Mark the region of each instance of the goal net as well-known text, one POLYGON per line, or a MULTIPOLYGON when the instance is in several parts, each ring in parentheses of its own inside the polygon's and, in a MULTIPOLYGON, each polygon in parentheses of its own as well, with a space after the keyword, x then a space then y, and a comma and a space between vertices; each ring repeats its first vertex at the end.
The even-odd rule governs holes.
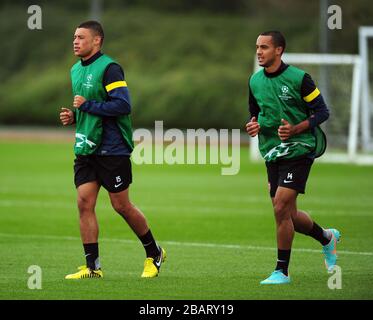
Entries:
MULTIPOLYGON (((330 111, 330 118, 324 123, 321 126, 327 137, 327 149, 324 155, 320 159, 320 161, 333 162, 342 162, 365 164, 373 164, 373 153, 369 154, 362 148, 361 125, 362 120, 360 111, 361 99, 361 59, 359 55, 330 54, 302 54, 288 53, 283 55, 282 59, 285 63, 293 65, 302 69, 311 75, 316 85, 320 90, 330 111)), ((251 143, 250 152, 250 158, 255 161, 261 158, 258 148, 258 138, 250 138, 251 143)), ((257 63, 255 57, 254 72, 258 71, 261 67, 257 63)))

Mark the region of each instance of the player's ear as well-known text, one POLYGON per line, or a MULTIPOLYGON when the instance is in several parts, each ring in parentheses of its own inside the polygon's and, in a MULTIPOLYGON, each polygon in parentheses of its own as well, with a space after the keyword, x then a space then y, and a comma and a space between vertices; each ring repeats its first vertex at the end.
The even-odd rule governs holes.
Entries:
POLYGON ((284 48, 282 47, 276 47, 276 54, 280 56, 284 53, 284 48))
POLYGON ((279 46, 281 47, 277 47, 276 46, 275 51, 277 55, 282 55, 283 51, 283 47, 279 46))
POLYGON ((101 37, 97 35, 95 35, 93 40, 95 45, 99 46, 100 48, 101 46, 101 37))

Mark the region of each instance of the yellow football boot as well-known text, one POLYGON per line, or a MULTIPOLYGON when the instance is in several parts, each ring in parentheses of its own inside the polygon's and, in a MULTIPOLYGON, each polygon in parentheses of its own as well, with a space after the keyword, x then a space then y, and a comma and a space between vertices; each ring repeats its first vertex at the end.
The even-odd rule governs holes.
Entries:
POLYGON ((78 267, 78 269, 79 271, 73 274, 66 275, 65 278, 66 279, 76 279, 95 278, 101 278, 103 277, 103 273, 100 269, 98 270, 92 270, 85 266, 86 265, 78 267))
POLYGON ((143 278, 152 278, 158 276, 161 265, 165 260, 166 258, 166 251, 162 248, 161 247, 161 252, 159 256, 155 259, 150 257, 146 258, 144 264, 144 268, 143 272, 141 276, 143 278))

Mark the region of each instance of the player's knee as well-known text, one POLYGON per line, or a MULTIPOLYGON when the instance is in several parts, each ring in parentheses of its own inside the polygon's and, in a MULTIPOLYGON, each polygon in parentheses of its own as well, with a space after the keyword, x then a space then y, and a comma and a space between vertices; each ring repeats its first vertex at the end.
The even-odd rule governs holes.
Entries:
POLYGON ((83 215, 91 212, 94 211, 95 203, 96 202, 88 197, 78 197, 77 203, 80 215, 83 215))
POLYGON ((132 210, 133 206, 130 201, 124 201, 126 202, 120 201, 122 202, 116 202, 112 203, 112 205, 115 211, 119 214, 125 218, 129 215, 130 215, 132 210))
POLYGON ((289 213, 288 206, 287 202, 282 200, 275 200, 274 207, 274 212, 276 219, 276 221, 281 221, 287 219, 289 219, 290 215, 289 213))

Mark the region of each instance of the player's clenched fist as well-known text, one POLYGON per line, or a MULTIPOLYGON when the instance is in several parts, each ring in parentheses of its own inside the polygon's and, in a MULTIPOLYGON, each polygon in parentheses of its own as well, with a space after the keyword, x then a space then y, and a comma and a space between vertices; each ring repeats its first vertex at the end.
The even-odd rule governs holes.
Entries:
POLYGON ((73 102, 73 106, 76 108, 79 108, 86 100, 83 96, 77 95, 75 95, 74 98, 73 102))
POLYGON ((61 108, 60 115, 60 119, 61 123, 65 126, 67 125, 71 125, 74 121, 74 115, 72 111, 70 109, 66 108, 61 108))
POLYGON ((283 119, 281 119, 282 124, 278 129, 278 135, 282 141, 289 139, 290 137, 294 135, 294 127, 287 121, 283 119))
POLYGON ((260 126, 258 122, 257 121, 256 117, 252 117, 250 121, 246 125, 246 130, 248 134, 252 137, 254 137, 258 134, 260 130, 260 126))

